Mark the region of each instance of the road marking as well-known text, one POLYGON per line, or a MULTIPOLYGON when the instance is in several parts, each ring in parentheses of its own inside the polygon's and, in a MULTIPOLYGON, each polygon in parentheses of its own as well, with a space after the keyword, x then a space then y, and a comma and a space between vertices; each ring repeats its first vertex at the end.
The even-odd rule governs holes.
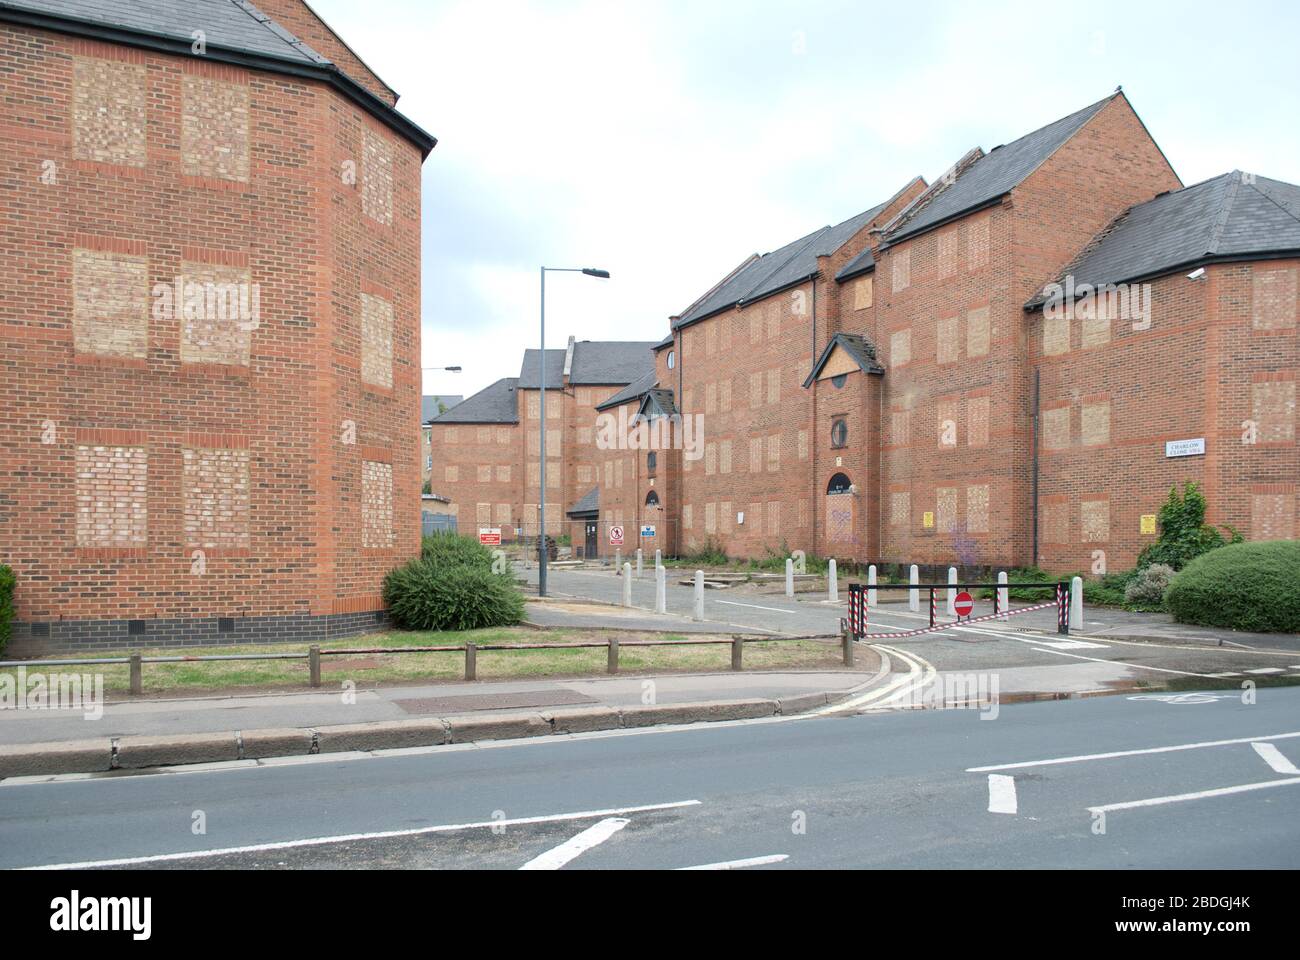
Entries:
POLYGON ((1090 813, 1106 813, 1121 810, 1155 806, 1230 795, 1283 786, 1300 784, 1300 777, 1290 779, 1270 781, 1169 796, 1091 807, 1087 808, 1090 813))
POLYGON ((936 674, 934 667, 925 660, 892 647, 873 644, 888 657, 897 659, 909 667, 908 673, 897 677, 880 687, 870 689, 862 695, 812 711, 804 716, 823 716, 880 707, 899 697, 920 691, 933 680, 936 674))
MULTIPOLYGON (((1195 677, 1203 679, 1214 679, 1211 676, 1187 671, 1131 663, 1130 661, 1103 659, 1073 654, 1057 650, 1043 650, 1042 652, 1054 653, 1061 656, 1098 663, 1117 664, 1132 668, 1137 669, 1195 677)), ((1035 645, 1042 648, 1043 644, 1039 643, 1035 645)))
POLYGON ((995 771, 1054 765, 1183 751, 1247 743, 1273 741, 1300 737, 1300 732, 1291 732, 1282 734, 1166 746, 1068 757, 966 768, 968 773, 984 773, 995 771))
POLYGON ((1013 776, 990 774, 988 778, 989 800, 988 809, 990 813, 1015 815, 1018 810, 1018 804, 1015 780, 1013 776))
POLYGON ((790 614, 796 614, 800 612, 779 608, 775 608, 732 601, 727 601, 719 599, 714 599, 716 603, 736 606, 772 612, 776 612, 790 614))
POLYGON ((391 831, 361 833, 177 853, 81 862, 51 864, 22 868, 28 870, 75 870, 115 866, 127 866, 194 859, 205 859, 247 853, 256 853, 369 840, 418 836, 475 829, 495 828, 600 818, 634 813, 676 809, 700 805, 699 799, 676 802, 520 818, 484 821, 391 831))
POLYGON ((559 845, 524 864, 519 870, 557 870, 592 848, 604 842, 627 826, 631 821, 625 818, 609 818, 602 820, 559 845))
POLYGON ((1221 700, 1239 700, 1239 695, 1235 693, 1227 694, 1195 693, 1188 694, 1146 695, 1133 696, 1126 698, 1130 701, 1151 701, 1177 705, 1216 703, 1221 700))
POLYGON ((1252 742, 1252 747, 1257 753, 1270 767, 1274 772, 1285 775, 1295 775, 1300 774, 1300 770, 1287 758, 1282 754, 1276 746, 1270 743, 1252 742))
POLYGON ((1253 675, 1262 675, 1275 674, 1284 672, 1284 668, 1263 668, 1259 669, 1246 670, 1245 673, 1253 675))
POLYGON ((788 859, 789 855, 770 855, 768 856, 758 857, 687 867, 677 869, 683 871, 727 870, 740 869, 777 863, 782 862, 788 859))

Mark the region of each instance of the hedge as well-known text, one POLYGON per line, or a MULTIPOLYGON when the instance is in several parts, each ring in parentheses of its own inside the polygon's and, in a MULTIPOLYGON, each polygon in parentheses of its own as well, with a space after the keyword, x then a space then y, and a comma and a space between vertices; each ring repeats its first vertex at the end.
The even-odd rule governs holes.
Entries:
POLYGON ((524 614, 524 598, 511 578, 465 564, 449 564, 420 558, 392 571, 385 579, 383 591, 384 600, 394 621, 401 627, 414 630, 463 631, 520 623, 524 614))
POLYGON ((0 654, 4 651, 11 634, 11 625, 14 612, 13 596, 16 586, 16 577, 8 566, 0 565, 0 654))
POLYGON ((491 572, 493 564, 493 552, 474 538, 446 532, 423 537, 421 557, 440 567, 463 566, 491 572))
POLYGON ((1224 546, 1194 559, 1172 580, 1165 595, 1165 606, 1178 622, 1253 632, 1300 632, 1300 541, 1268 541, 1224 546))

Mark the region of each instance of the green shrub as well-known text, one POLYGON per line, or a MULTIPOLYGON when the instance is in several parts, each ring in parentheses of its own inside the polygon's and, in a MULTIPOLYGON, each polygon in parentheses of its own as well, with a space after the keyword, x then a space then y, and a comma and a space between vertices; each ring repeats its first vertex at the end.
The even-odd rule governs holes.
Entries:
POLYGON ((1170 582, 1175 574, 1173 568, 1165 564, 1154 563, 1139 572, 1130 581, 1125 589, 1124 595, 1126 603, 1136 608, 1162 609, 1164 597, 1170 582))
POLYGON ((705 542, 696 547, 694 551, 684 555, 682 559, 689 564, 697 566, 724 566, 728 564, 729 560, 723 547, 712 538, 708 538, 705 542))
POLYGON ((448 532, 443 532, 424 537, 422 547, 422 558, 440 569, 461 566, 491 572, 493 564, 493 553, 489 548, 483 545, 475 538, 448 532))
POLYGON ((1255 632, 1300 632, 1300 541, 1270 541, 1234 544, 1217 549, 1193 560, 1173 578, 1165 595, 1165 605, 1178 622, 1255 632))
MULTIPOLYGON (((1054 576, 1036 567, 1014 569, 1007 571, 1009 583, 1035 583, 1040 582, 1051 585, 1042 589, 1030 587, 1010 588, 1008 592, 1008 599, 1023 602, 1044 602, 1055 598, 1055 584, 1072 579, 1068 576, 1054 576)), ((980 599, 993 599, 995 588, 984 588, 979 591, 980 599)))
POLYGON ((8 566, 0 565, 0 654, 4 651, 10 636, 11 626, 14 610, 13 597, 16 586, 16 577, 8 566))
POLYGON ((1106 574, 1096 579, 1084 579, 1084 596, 1085 604, 1116 607, 1124 607, 1128 604, 1126 592, 1129 585, 1137 575, 1137 571, 1128 571, 1121 573, 1106 574))
POLYGON ((465 564, 441 564, 434 560, 422 559, 413 561, 390 572, 384 581, 383 596, 393 620, 401 627, 413 630, 460 631, 515 624, 524 618, 524 597, 510 578, 473 566, 465 564))
POLYGON ((1136 568, 1141 571, 1153 564, 1165 564, 1178 571, 1197 557, 1231 543, 1240 543, 1244 538, 1231 527, 1225 527, 1229 534, 1228 539, 1216 528, 1204 523, 1207 504, 1196 483, 1187 481, 1180 496, 1176 487, 1171 488, 1168 499, 1158 512, 1159 538, 1141 552, 1136 568))

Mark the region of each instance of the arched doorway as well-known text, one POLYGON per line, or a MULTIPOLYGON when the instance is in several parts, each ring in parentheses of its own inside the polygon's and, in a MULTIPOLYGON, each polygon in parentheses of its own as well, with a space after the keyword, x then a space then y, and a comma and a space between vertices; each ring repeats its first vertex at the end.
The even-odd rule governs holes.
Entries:
POLYGON ((856 525, 856 497, 853 493, 853 483, 847 474, 841 472, 833 475, 826 488, 825 520, 825 537, 829 547, 828 552, 834 553, 835 548, 855 547, 857 540, 855 535, 856 525))

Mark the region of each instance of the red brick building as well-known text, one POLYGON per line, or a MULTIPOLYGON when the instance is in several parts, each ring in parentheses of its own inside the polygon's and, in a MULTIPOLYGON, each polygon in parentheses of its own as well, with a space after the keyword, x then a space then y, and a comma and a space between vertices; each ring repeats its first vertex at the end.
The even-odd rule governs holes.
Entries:
POLYGON ((0 4, 0 258, 0 559, 18 574, 16 642, 34 648, 317 638, 359 631, 382 619, 381 578, 390 568, 418 551, 420 498, 420 169, 435 140, 395 110, 397 96, 300 0, 196 3, 6 0, 0 4))
MULTIPOLYGON (((1300 187, 1238 173, 1186 188, 1121 92, 1005 145, 967 153, 934 185, 915 178, 877 206, 762 256, 752 255, 671 322, 671 336, 653 348, 654 369, 597 405, 595 414, 676 423, 684 436, 651 451, 621 442, 597 445, 594 490, 583 479, 566 487, 573 519, 598 520, 601 553, 609 525, 623 526, 626 546, 686 553, 710 542, 739 558, 795 551, 880 563, 1009 567, 1036 563, 1058 572, 1124 570, 1155 537, 1154 517, 1173 484, 1197 480, 1210 498, 1210 522, 1233 525, 1250 539, 1296 538, 1300 469, 1296 432, 1297 276, 1300 266, 1300 187), (637 538, 643 523, 657 527, 653 542, 637 538), (1087 284, 1109 294, 1095 303, 1087 284)), ((587 409, 575 408, 565 431, 581 431, 587 409)))

